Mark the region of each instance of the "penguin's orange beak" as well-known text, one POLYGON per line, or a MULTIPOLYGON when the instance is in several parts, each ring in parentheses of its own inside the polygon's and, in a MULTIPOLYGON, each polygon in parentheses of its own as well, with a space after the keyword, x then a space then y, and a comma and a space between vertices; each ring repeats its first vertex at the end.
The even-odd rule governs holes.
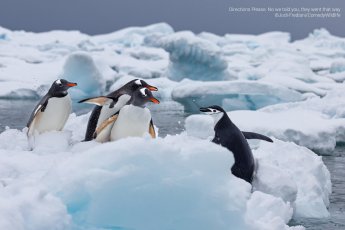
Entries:
POLYGON ((161 102, 159 100, 153 97, 149 98, 149 100, 153 102, 154 104, 158 104, 161 102))
POLYGON ((158 88, 150 85, 149 85, 145 87, 151 91, 158 91, 158 88))
POLYGON ((67 86, 72 87, 78 86, 77 85, 77 83, 69 83, 71 82, 67 83, 67 86))

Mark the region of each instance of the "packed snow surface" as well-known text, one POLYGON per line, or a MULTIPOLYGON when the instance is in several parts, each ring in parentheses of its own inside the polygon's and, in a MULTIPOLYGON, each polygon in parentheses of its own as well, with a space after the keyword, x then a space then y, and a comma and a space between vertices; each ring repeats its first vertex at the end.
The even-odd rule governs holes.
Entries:
POLYGON ((85 122, 87 115, 79 116, 71 115, 69 122, 63 132, 49 132, 36 137, 34 150, 30 151, 25 131, 9 129, 0 134, 0 142, 5 143, 0 149, 1 181, 0 191, 3 199, 0 226, 7 229, 46 229, 53 225, 57 229, 104 229, 109 228, 132 229, 160 229, 168 227, 172 229, 229 229, 229 225, 236 229, 251 229, 253 225, 258 229, 264 229, 268 226, 272 229, 290 229, 287 225, 293 214, 301 216, 323 217, 328 215, 327 209, 330 181, 329 174, 319 157, 309 150, 290 143, 275 140, 275 143, 263 143, 253 152, 259 163, 258 177, 253 187, 255 192, 251 194, 252 187, 246 182, 233 176, 229 170, 234 161, 231 152, 205 139, 183 134, 154 140, 148 137, 140 138, 128 138, 115 142, 103 144, 92 142, 81 142, 80 128, 85 122), (278 208, 280 212, 262 213, 253 206, 278 208), (296 167, 301 160, 308 164, 296 167), (311 184, 301 183, 307 179, 311 184), (285 180, 276 180, 279 175, 285 180), (287 153, 293 154, 287 159, 287 153))

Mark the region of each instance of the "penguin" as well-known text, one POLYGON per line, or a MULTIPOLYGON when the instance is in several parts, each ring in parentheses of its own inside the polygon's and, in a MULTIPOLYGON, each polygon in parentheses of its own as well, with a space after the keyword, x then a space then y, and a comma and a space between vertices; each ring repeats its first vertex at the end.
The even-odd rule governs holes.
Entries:
POLYGON ((92 111, 87 125, 87 129, 85 135, 84 141, 89 141, 93 139, 93 135, 97 127, 99 127, 104 121, 117 112, 125 105, 126 105, 134 91, 140 88, 146 88, 152 91, 159 91, 156 87, 150 85, 143 80, 137 79, 133 79, 135 80, 130 81, 117 90, 112 92, 105 96, 99 97, 89 98, 79 101, 79 103, 88 103, 96 105, 92 111))
POLYGON ((61 131, 63 128, 71 112, 71 99, 67 92, 69 88, 77 86, 77 83, 72 83, 63 79, 59 79, 54 81, 48 92, 40 101, 36 106, 31 114, 31 115, 27 124, 28 130, 27 134, 29 138, 35 134, 35 133, 39 134, 48 131, 61 131))
POLYGON ((250 183, 252 182, 255 168, 255 163, 253 155, 249 145, 246 139, 246 135, 248 139, 259 139, 271 142, 273 142, 270 138, 260 134, 249 132, 241 132, 237 126, 231 121, 224 109, 217 105, 213 105, 208 107, 200 108, 200 111, 204 113, 212 116, 214 120, 214 127, 215 135, 212 141, 213 142, 222 146, 226 148, 232 152, 234 156, 235 162, 231 169, 232 174, 250 183))
POLYGON ((119 111, 109 118, 102 123, 96 130, 94 134, 95 140, 99 142, 114 141, 124 138, 129 137, 142 137, 145 133, 149 133, 152 138, 156 138, 156 134, 150 111, 149 109, 145 107, 146 103, 151 102, 155 104, 160 104, 159 100, 152 95, 151 91, 146 88, 140 88, 135 91, 130 99, 126 105, 122 107, 119 111))

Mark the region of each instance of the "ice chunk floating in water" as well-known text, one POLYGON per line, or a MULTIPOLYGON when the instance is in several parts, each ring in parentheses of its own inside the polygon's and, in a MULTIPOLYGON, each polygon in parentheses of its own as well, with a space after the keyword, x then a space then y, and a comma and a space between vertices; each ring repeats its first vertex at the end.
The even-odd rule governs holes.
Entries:
POLYGON ((296 91, 274 84, 254 81, 228 81, 204 82, 184 80, 172 90, 172 98, 184 105, 186 111, 197 112, 199 109, 196 103, 202 106, 215 105, 222 105, 223 108, 227 110, 247 109, 254 110, 268 105, 287 102, 299 101, 303 99, 302 95, 296 91))
POLYGON ((78 83, 78 87, 70 90, 71 98, 81 98, 101 95, 105 87, 103 83, 103 78, 100 72, 97 68, 92 57, 85 53, 74 53, 69 56, 66 61, 64 67, 64 71, 61 77, 69 81, 78 83))
POLYGON ((178 32, 173 34, 160 37, 154 37, 150 39, 147 39, 147 43, 154 46, 163 48, 170 53, 170 61, 171 61, 168 72, 168 76, 170 79, 179 81, 185 78, 196 80, 203 80, 207 81, 228 79, 228 74, 227 70, 228 64, 221 54, 219 47, 207 40, 196 36, 191 31, 184 31, 182 32, 178 32))

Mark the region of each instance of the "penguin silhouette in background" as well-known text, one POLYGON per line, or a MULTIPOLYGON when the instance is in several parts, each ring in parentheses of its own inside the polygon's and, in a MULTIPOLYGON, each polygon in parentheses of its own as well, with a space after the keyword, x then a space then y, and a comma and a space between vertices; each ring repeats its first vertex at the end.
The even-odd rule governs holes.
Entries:
POLYGON ((79 101, 79 103, 88 103, 96 105, 91 114, 88 123, 84 141, 89 141, 93 139, 93 135, 96 130, 104 121, 117 112, 125 105, 127 104, 130 99, 133 92, 140 88, 146 88, 151 91, 157 91, 157 88, 148 84, 145 80, 135 79, 130 81, 120 88, 113 92, 112 92, 105 96, 90 98, 79 101))
POLYGON ((252 182, 255 168, 255 163, 253 155, 249 145, 246 139, 259 139, 264 140, 269 142, 273 142, 270 138, 260 134, 249 132, 241 132, 238 128, 230 119, 225 111, 219 106, 215 105, 207 107, 201 108, 200 107, 200 111, 213 117, 215 126, 214 125, 215 136, 212 141, 213 142, 222 146, 228 149, 233 153, 235 162, 231 169, 232 174, 250 183, 252 182))
POLYGON ((77 83, 72 83, 63 79, 59 79, 54 81, 51 87, 48 92, 40 101, 36 106, 33 111, 27 124, 28 130, 27 134, 29 138, 35 134, 35 133, 39 134, 48 131, 58 131, 62 130, 71 112, 71 100, 68 94, 68 89, 72 87, 77 86, 77 83))

